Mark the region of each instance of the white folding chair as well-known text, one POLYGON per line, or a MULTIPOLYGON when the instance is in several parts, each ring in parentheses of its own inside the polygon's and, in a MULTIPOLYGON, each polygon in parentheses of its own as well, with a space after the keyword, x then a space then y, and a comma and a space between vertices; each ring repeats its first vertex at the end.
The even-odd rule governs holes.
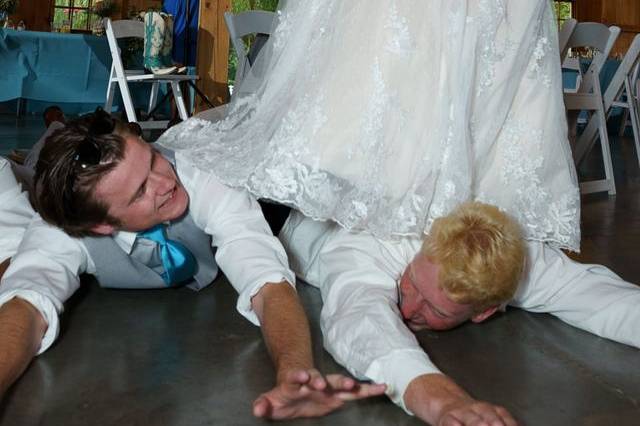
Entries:
POLYGON ((235 79, 235 86, 238 87, 251 68, 253 57, 252 53, 256 53, 252 46, 251 51, 247 49, 244 38, 249 35, 270 35, 275 15, 273 12, 252 10, 236 14, 229 12, 224 13, 225 22, 229 33, 230 39, 238 58, 238 64, 235 79))
POLYGON ((640 118, 640 79, 640 61, 637 61, 631 73, 625 80, 625 87, 616 101, 613 106, 623 108, 623 116, 621 122, 620 135, 622 137, 627 126, 631 126, 632 128, 639 163, 640 165, 640 154, 639 150, 640 144, 639 124, 640 118))
POLYGON ((576 19, 571 18, 566 20, 563 24, 559 31, 559 36, 558 38, 559 42, 559 46, 560 56, 562 60, 567 56, 568 44, 569 39, 573 32, 577 23, 576 19))
POLYGON ((138 38, 144 38, 144 23, 136 20, 124 20, 112 21, 105 17, 105 29, 112 58, 112 62, 104 109, 111 113, 116 86, 118 86, 122 97, 128 121, 138 123, 144 129, 165 129, 170 121, 162 120, 155 121, 151 119, 143 121, 139 120, 136 114, 128 83, 143 83, 152 84, 148 108, 148 114, 154 109, 157 103, 160 84, 166 84, 172 91, 180 118, 185 121, 189 115, 185 106, 183 95, 180 86, 180 82, 192 80, 197 80, 198 76, 188 75, 164 75, 146 74, 141 70, 125 70, 123 64, 117 42, 118 39, 131 37, 138 38))
MULTIPOLYGON (((608 117, 611 113, 612 107, 620 107, 624 108, 630 119, 633 131, 637 157, 640 165, 640 101, 638 97, 640 90, 640 81, 638 81, 640 70, 640 35, 636 35, 633 40, 621 63, 615 73, 603 96, 603 101, 604 109, 608 117)), ((580 161, 584 158, 594 144, 597 137, 598 129, 598 123, 594 121, 590 121, 582 134, 581 139, 585 142, 576 148, 575 158, 580 161)), ((623 124, 627 119, 623 117, 623 124)))
MULTIPOLYGON (((595 122, 599 132, 605 175, 605 179, 584 182, 580 185, 582 193, 589 193, 605 191, 614 196, 616 192, 609 143, 606 125, 606 115, 600 83, 600 72, 620 32, 620 28, 615 26, 609 27, 599 23, 577 23, 567 42, 565 49, 586 47, 594 49, 594 55, 588 70, 583 74, 582 79, 576 93, 564 93, 565 106, 567 110, 587 110, 590 114, 589 122, 595 122)), ((577 157, 576 152, 582 149, 584 144, 588 145, 590 141, 586 139, 583 131, 575 144, 574 159, 578 165, 583 157, 577 157)))

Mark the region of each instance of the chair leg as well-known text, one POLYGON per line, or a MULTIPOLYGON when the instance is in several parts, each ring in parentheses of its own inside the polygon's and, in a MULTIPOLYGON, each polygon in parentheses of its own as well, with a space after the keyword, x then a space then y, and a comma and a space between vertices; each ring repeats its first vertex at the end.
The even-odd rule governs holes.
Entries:
POLYGON ((573 154, 576 166, 580 165, 584 160, 593 147, 598 136, 598 132, 599 130, 597 121, 593 115, 592 115, 581 135, 577 139, 575 145, 575 150, 573 154))
POLYGON ((109 81, 107 89, 106 98, 104 106, 104 110, 109 113, 113 112, 112 111, 113 101, 117 82, 110 80, 109 81))
POLYGON ((629 117, 629 112, 628 108, 623 108, 622 118, 621 121, 618 134, 620 137, 624 136, 624 132, 628 124, 627 124, 629 117))
POLYGON ((176 106, 177 106, 180 117, 185 122, 188 118, 188 114, 185 106, 184 101, 183 95, 178 81, 171 81, 171 87, 174 94, 174 98, 176 106))
POLYGON ((635 146, 639 167, 640 165, 640 111, 638 111, 638 106, 635 99, 631 96, 628 98, 629 104, 629 114, 631 121, 632 128, 635 146))
POLYGON ((150 115, 151 113, 154 109, 157 103, 158 97, 159 85, 159 81, 158 83, 157 81, 152 83, 151 91, 147 113, 150 115))
POLYGON ((131 122, 138 122, 138 121, 132 99, 126 80, 122 78, 118 78, 118 84, 124 105, 128 121, 131 122))
POLYGON ((616 193, 615 183, 609 142, 606 125, 606 117, 603 108, 599 108, 593 118, 597 119, 599 122, 599 126, 600 141, 605 172, 605 177, 607 181, 608 193, 610 195, 615 195, 616 193))

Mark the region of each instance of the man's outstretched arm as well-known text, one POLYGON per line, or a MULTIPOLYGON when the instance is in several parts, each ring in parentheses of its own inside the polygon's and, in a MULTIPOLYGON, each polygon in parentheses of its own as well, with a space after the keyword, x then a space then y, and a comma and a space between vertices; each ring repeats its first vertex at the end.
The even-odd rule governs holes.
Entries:
POLYGON ((623 280, 610 270, 601 265, 583 264, 574 261, 559 250, 545 243, 529 241, 528 246, 527 272, 514 298, 509 304, 532 312, 543 312, 552 314, 570 325, 618 342, 640 348, 640 308, 640 287, 623 280))
POLYGON ((260 321, 264 338, 276 370, 277 383, 275 388, 260 396, 254 403, 254 416, 278 419, 321 416, 341 407, 345 401, 359 399, 383 394, 385 389, 384 385, 362 385, 350 378, 336 374, 323 377, 314 367, 309 328, 306 316, 295 291, 287 282, 266 284, 252 300, 253 308, 260 321))
POLYGON ((406 407, 419 418, 430 424, 440 426, 453 425, 458 426, 482 424, 494 426, 514 426, 518 424, 505 408, 482 401, 476 400, 471 397, 450 378, 442 374, 429 374, 419 376, 410 382, 404 395, 404 402, 406 407))
POLYGON ((0 306, 0 399, 7 390, 24 371, 39 349, 47 327, 45 320, 38 310, 28 302, 19 298, 14 298, 0 306))
POLYGON ((199 227, 211 236, 217 262, 231 284, 239 294, 237 309, 246 318, 253 323, 261 326, 265 341, 276 368, 277 384, 272 390, 261 395, 254 403, 254 412, 256 416, 274 419, 321 416, 341 406, 344 401, 378 395, 384 392, 384 386, 359 385, 353 379, 338 375, 322 376, 313 366, 310 334, 307 319, 294 288, 295 276, 288 266, 288 258, 278 239, 273 236, 257 202, 246 190, 234 189, 221 184, 215 176, 190 167, 181 168, 179 159, 177 169, 190 197, 190 213, 199 227))
POLYGON ((316 257, 320 263, 318 270, 323 272, 319 283, 324 303, 321 322, 327 350, 356 377, 366 377, 377 383, 387 383, 387 394, 395 403, 427 423, 442 426, 453 425, 457 426, 487 424, 498 426, 511 426, 516 424, 511 415, 501 407, 472 398, 451 379, 440 372, 420 346, 415 336, 404 323, 398 307, 396 275, 389 271, 397 270, 401 272, 403 257, 394 251, 394 245, 390 244, 381 249, 369 234, 357 234, 340 231, 330 241, 326 242, 321 253, 316 257))

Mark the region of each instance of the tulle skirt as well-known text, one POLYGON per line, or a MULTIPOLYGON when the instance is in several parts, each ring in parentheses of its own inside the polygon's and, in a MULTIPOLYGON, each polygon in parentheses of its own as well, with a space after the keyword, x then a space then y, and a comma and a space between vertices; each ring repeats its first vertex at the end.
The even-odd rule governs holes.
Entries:
POLYGON ((233 100, 215 122, 194 118, 167 131, 158 141, 201 169, 213 171, 225 184, 247 188, 257 196, 288 204, 319 220, 333 219, 348 229, 368 231, 382 238, 427 233, 434 219, 446 214, 462 201, 474 199, 497 205, 519 220, 528 238, 575 250, 579 249, 579 191, 567 137, 556 26, 550 4, 547 0, 282 0, 272 35, 233 100))

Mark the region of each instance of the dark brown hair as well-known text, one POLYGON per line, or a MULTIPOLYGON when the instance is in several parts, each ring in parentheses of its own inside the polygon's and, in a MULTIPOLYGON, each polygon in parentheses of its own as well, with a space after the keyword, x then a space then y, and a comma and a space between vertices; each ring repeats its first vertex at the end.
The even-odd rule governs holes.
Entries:
POLYGON ((95 188, 100 179, 111 171, 124 156, 125 144, 124 138, 128 133, 125 125, 114 120, 114 131, 106 134, 94 134, 91 130, 96 113, 68 122, 65 127, 54 132, 47 138, 38 160, 34 182, 36 190, 36 203, 38 211, 46 221, 61 228, 70 235, 78 237, 96 234, 91 229, 104 222, 118 227, 119 221, 108 214, 108 206, 94 197, 95 188), (80 163, 79 154, 85 144, 91 144, 97 152, 96 164, 87 166, 80 163))

